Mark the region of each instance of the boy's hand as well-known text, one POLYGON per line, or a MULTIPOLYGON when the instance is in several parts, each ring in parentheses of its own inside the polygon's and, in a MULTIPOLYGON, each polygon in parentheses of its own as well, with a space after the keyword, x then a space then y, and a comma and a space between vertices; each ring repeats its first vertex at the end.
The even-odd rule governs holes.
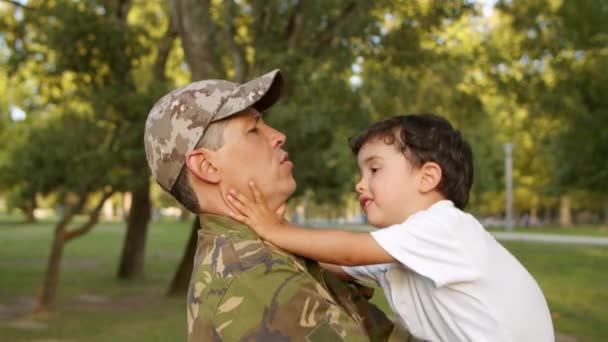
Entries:
POLYGON ((265 239, 276 229, 280 229, 281 224, 283 221, 283 215, 285 211, 285 204, 281 205, 276 212, 269 209, 264 197, 253 182, 249 182, 249 186, 254 199, 253 202, 243 195, 232 189, 227 194, 228 203, 236 210, 230 212, 231 217, 250 226, 261 237, 265 239))

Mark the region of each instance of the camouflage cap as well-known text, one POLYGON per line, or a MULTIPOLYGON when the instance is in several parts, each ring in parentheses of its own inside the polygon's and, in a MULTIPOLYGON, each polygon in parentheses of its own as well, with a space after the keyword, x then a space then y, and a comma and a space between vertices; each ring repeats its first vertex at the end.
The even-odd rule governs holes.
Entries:
POLYGON ((250 107, 262 111, 272 106, 279 99, 283 85, 283 79, 278 69, 243 84, 235 83, 223 80, 206 80, 198 81, 172 91, 161 98, 150 111, 146 122, 144 136, 145 151, 148 164, 154 177, 161 186, 167 190, 172 188, 184 165, 186 153, 194 149, 201 139, 210 124, 238 113, 250 107))

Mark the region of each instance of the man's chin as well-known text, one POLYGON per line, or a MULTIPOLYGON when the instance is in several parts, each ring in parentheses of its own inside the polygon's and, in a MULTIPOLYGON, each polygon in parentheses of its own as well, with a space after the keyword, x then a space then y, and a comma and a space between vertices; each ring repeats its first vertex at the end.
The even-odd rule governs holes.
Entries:
POLYGON ((280 194, 278 199, 280 204, 284 204, 291 196, 295 191, 297 186, 295 180, 292 179, 292 182, 288 185, 290 186, 285 186, 285 188, 280 194))
POLYGON ((296 180, 292 178, 291 186, 286 196, 286 200, 296 191, 297 185, 296 180))

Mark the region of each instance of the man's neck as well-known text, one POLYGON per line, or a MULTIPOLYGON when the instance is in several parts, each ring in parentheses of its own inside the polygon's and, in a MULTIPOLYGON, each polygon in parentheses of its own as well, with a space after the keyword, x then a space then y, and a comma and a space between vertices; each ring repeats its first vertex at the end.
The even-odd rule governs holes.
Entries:
POLYGON ((259 239, 258 235, 249 227, 246 225, 237 221, 226 215, 221 215, 206 213, 199 214, 201 229, 205 232, 221 235, 225 235, 238 236, 247 239, 259 239))

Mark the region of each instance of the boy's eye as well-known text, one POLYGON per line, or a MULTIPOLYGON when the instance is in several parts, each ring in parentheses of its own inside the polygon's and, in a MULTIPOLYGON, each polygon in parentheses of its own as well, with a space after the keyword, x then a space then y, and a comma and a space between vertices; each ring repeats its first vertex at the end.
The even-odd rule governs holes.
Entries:
POLYGON ((254 127, 247 132, 256 134, 258 133, 258 129, 257 127, 258 126, 254 127))
POLYGON ((374 167, 370 168, 370 170, 373 174, 374 173, 380 169, 378 168, 372 168, 374 167))

